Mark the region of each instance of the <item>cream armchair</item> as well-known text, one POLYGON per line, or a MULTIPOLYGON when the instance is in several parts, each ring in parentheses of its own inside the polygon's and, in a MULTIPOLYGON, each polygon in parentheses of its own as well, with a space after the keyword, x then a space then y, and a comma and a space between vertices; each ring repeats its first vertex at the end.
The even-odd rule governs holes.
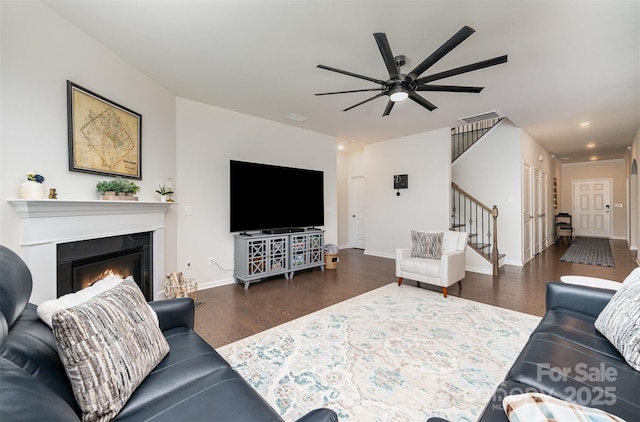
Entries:
POLYGON ((447 298, 447 288, 457 282, 461 288, 461 281, 465 276, 466 252, 468 233, 447 230, 443 231, 429 230, 418 230, 427 233, 444 233, 442 241, 442 251, 440 259, 435 259, 411 257, 411 247, 396 249, 396 272, 399 287, 402 283, 404 278, 417 281, 418 283, 426 283, 442 287, 444 297, 447 298))

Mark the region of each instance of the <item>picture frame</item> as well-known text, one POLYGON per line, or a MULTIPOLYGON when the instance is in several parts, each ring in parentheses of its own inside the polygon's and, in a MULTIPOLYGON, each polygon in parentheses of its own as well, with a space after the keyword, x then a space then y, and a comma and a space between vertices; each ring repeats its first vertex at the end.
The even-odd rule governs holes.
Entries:
POLYGON ((71 81, 67 81, 68 146, 69 154, 69 170, 79 172, 135 179, 142 179, 142 156, 141 152, 142 128, 142 115, 130 109, 116 103, 71 81))

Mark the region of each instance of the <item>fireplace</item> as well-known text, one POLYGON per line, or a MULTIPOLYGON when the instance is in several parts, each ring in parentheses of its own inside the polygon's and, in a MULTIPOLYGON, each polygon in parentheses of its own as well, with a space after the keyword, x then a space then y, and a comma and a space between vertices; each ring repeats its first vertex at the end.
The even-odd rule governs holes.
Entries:
MULTIPOLYGON (((128 236, 146 232, 152 240, 149 255, 151 263, 145 262, 145 269, 141 271, 145 278, 150 274, 149 289, 154 300, 162 299, 162 287, 165 277, 165 212, 176 203, 136 201, 75 200, 62 199, 45 200, 7 199, 21 218, 21 241, 22 255, 32 274, 33 286, 30 302, 37 304, 59 297, 57 282, 57 265, 58 245, 85 241, 91 239, 102 239, 117 236, 128 236)), ((125 249, 121 243, 117 243, 118 247, 108 252, 116 252, 125 249)), ((106 253, 104 247, 99 247, 96 254, 106 253)), ((77 247, 72 250, 73 256, 78 251, 77 247)), ((70 274, 63 278, 71 279, 70 274)), ((67 291, 74 290, 69 287, 67 291)))
POLYGON ((147 300, 153 300, 153 271, 152 254, 153 232, 137 233, 63 243, 57 244, 57 297, 80 290, 109 275, 117 275, 123 278, 131 276, 139 286, 147 300))

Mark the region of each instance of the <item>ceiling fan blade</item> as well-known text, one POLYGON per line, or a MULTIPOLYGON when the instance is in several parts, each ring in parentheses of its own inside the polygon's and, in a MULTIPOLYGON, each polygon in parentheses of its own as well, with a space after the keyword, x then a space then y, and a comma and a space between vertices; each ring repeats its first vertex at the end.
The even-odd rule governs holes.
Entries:
POLYGON ((439 48, 411 71, 407 76, 413 80, 417 78, 429 68, 466 39, 475 32, 471 27, 465 26, 455 34, 439 48))
POLYGON ((431 91, 448 92, 471 93, 478 93, 482 91, 485 87, 460 86, 438 85, 424 85, 416 87, 415 91, 431 91))
POLYGON ((359 92, 374 91, 379 91, 382 89, 380 88, 372 88, 370 89, 363 89, 355 90, 341 91, 333 92, 319 93, 313 94, 317 96, 326 95, 340 94, 349 93, 359 92))
POLYGON ((418 84, 422 84, 441 79, 461 74, 470 72, 484 68, 489 67, 507 62, 507 55, 502 56, 486 60, 468 65, 449 70, 424 77, 414 80, 418 84))
POLYGON ((380 93, 372 97, 358 103, 343 110, 341 111, 347 111, 361 105, 366 103, 381 96, 385 95, 384 93, 380 93))
POLYGON ((331 71, 358 78, 370 81, 381 85, 385 85, 387 83, 386 82, 378 79, 372 78, 362 75, 357 74, 350 72, 338 69, 323 65, 317 65, 317 67, 323 69, 331 71))
POLYGON ((396 102, 392 102, 394 101, 389 100, 382 116, 384 117, 385 116, 389 115, 395 103, 396 102))
POLYGON ((426 108, 430 111, 432 111, 437 108, 437 107, 419 95, 414 92, 409 92, 409 98, 420 105, 426 108))
POLYGON ((389 73, 390 79, 399 79, 400 76, 398 66, 397 66, 387 38, 385 33, 373 33, 374 37, 389 73))

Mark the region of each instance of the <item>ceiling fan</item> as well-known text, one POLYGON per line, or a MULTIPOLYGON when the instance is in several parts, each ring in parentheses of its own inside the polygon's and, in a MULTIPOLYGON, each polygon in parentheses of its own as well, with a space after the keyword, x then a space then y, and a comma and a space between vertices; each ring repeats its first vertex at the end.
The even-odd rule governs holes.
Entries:
POLYGON ((347 111, 382 96, 387 95, 389 100, 382 116, 389 115, 395 103, 408 98, 431 111, 438 107, 416 93, 422 91, 430 91, 476 93, 481 92, 484 87, 441 85, 427 85, 430 82, 492 66, 507 62, 507 55, 486 60, 423 77, 419 77, 443 57, 476 31, 466 25, 439 48, 407 74, 402 74, 399 69, 406 63, 404 55, 394 56, 391 49, 385 33, 377 33, 373 34, 389 74, 389 80, 382 80, 323 65, 318 65, 319 68, 366 80, 381 85, 377 88, 319 93, 314 95, 328 95, 372 91, 381 91, 374 96, 347 108, 341 111, 347 111))

